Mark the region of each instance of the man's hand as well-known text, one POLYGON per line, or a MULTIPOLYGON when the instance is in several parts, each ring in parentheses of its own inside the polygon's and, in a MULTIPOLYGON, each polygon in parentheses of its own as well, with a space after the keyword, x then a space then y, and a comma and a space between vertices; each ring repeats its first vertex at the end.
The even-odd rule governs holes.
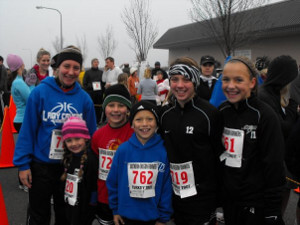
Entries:
POLYGON ((29 188, 31 188, 32 178, 31 171, 29 168, 28 170, 20 171, 19 172, 19 177, 23 185, 24 185, 29 188))
POLYGON ((115 225, 125 224, 125 223, 120 215, 115 215, 114 214, 113 219, 115 225))
POLYGON ((106 89, 110 87, 111 86, 110 83, 106 83, 105 86, 106 89))

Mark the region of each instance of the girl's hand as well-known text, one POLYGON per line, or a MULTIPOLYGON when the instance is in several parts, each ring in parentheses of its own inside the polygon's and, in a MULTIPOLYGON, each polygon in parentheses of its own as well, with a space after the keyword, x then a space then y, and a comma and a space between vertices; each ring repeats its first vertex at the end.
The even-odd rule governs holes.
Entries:
POLYGON ((120 215, 115 215, 114 214, 113 219, 115 225, 125 224, 125 223, 120 215))

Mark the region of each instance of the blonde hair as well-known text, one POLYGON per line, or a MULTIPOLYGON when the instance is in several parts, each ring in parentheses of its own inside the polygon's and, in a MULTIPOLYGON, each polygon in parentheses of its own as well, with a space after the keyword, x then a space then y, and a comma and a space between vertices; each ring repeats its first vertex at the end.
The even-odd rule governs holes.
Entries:
POLYGON ((50 58, 50 55, 51 57, 50 52, 46 51, 45 49, 41 48, 38 52, 36 58, 37 62, 43 57, 41 56, 48 55, 49 55, 50 58))
POLYGON ((151 69, 150 68, 146 68, 144 72, 144 76, 146 79, 151 78, 152 73, 151 75, 151 69))
POLYGON ((126 73, 121 73, 118 77, 117 82, 118 80, 118 84, 122 84, 123 85, 128 89, 128 74, 126 73))

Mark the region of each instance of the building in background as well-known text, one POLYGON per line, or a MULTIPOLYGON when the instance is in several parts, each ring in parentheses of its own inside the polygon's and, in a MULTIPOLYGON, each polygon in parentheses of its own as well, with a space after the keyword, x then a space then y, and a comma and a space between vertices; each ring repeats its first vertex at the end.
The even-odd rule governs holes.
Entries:
MULTIPOLYGON (((251 13, 251 17, 255 18, 263 13, 265 15, 260 22, 256 24, 254 30, 255 38, 245 45, 238 48, 234 51, 234 55, 243 55, 248 57, 254 61, 258 56, 269 56, 270 58, 274 58, 279 55, 286 54, 291 56, 296 59, 299 64, 300 62, 300 18, 299 14, 300 10, 300 0, 289 0, 245 11, 240 13, 251 13)), ((225 57, 211 35, 204 21, 202 22, 197 22, 169 29, 153 46, 156 49, 169 49, 169 64, 178 57, 187 56, 194 58, 199 64, 201 56, 208 54, 214 56, 217 61, 221 62, 222 66, 225 59, 225 57)))

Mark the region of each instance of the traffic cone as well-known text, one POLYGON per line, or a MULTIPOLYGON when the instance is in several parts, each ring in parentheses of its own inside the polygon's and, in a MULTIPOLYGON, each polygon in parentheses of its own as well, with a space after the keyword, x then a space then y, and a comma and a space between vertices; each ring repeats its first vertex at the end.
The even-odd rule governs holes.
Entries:
POLYGON ((9 108, 5 107, 4 112, 4 117, 1 129, 2 135, 1 140, 1 144, 0 163, 0 168, 10 167, 14 167, 13 162, 14 149, 15 147, 14 139, 11 126, 10 114, 9 113, 9 108))
POLYGON ((16 113, 16 106, 13 100, 12 95, 10 97, 9 113, 10 117, 11 129, 12 133, 17 133, 16 129, 14 127, 13 123, 16 113))
POLYGON ((300 187, 299 187, 295 189, 294 188, 294 192, 298 193, 299 195, 300 191, 300 187))
POLYGON ((1 184, 0 185, 0 224, 3 225, 9 225, 8 221, 7 214, 5 206, 4 198, 3 196, 1 184))

